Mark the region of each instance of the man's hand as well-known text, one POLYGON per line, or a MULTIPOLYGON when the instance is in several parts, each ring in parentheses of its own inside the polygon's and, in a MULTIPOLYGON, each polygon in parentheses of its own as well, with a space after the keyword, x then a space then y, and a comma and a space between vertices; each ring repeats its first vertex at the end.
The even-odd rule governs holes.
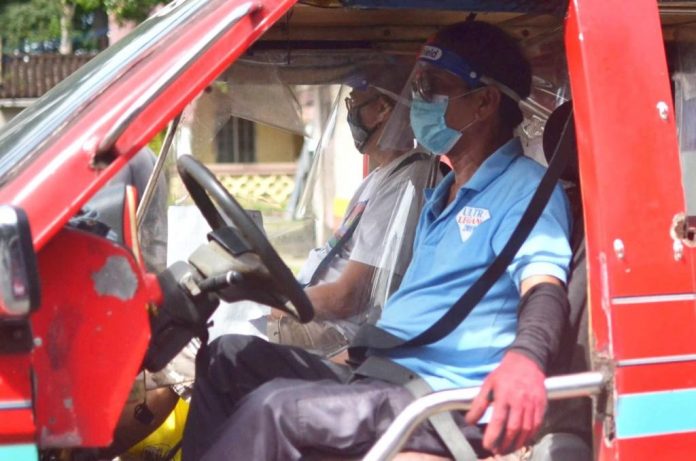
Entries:
POLYGON ((466 415, 467 424, 476 424, 482 416, 492 399, 493 413, 484 434, 483 447, 497 454, 504 454, 518 449, 525 445, 540 428, 546 410, 547 400, 544 384, 545 375, 536 363, 521 353, 511 350, 506 353, 501 363, 485 380, 478 396, 474 399, 471 409, 466 415))

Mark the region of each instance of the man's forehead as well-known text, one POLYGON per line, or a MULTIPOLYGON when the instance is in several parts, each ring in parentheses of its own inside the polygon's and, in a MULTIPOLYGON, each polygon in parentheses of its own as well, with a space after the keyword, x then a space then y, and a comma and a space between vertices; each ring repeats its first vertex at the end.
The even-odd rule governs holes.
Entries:
POLYGON ((462 78, 454 73, 430 63, 422 61, 419 61, 416 68, 416 77, 423 78, 432 78, 443 81, 455 83, 466 83, 462 78))
POLYGON ((440 76, 444 79, 450 79, 450 74, 463 81, 473 88, 479 85, 482 74, 458 52, 457 52, 432 42, 423 46, 417 62, 422 65, 427 69, 433 68, 433 76, 440 76), (435 74, 436 70, 445 73, 441 74, 435 74))
POLYGON ((350 91, 349 96, 354 99, 358 99, 363 98, 374 95, 377 91, 371 86, 367 86, 363 88, 354 88, 350 91))

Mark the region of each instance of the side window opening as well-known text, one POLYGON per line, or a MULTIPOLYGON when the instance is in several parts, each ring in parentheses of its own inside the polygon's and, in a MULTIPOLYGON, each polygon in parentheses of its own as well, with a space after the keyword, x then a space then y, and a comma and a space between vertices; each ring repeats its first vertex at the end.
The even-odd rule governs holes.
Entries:
POLYGON ((674 98, 678 135, 682 181, 685 198, 685 205, 684 216, 679 218, 675 226, 675 232, 680 239, 687 244, 696 246, 696 181, 693 180, 696 176, 696 43, 692 40, 685 40, 676 42, 670 51, 673 68, 674 98))

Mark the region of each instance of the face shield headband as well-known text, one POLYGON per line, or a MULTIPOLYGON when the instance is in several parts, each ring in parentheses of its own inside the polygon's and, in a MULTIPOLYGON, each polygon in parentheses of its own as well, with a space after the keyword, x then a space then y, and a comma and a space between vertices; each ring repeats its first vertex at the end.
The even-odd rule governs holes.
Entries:
POLYGON ((425 45, 422 50, 418 60, 430 64, 447 71, 457 76, 466 82, 470 88, 476 88, 484 85, 488 85, 496 87, 504 94, 519 104, 522 98, 512 89, 498 81, 482 74, 476 70, 465 60, 456 53, 440 47, 432 45, 425 45))
POLYGON ((484 75, 456 53, 436 45, 428 44, 423 47, 419 56, 418 61, 399 97, 395 99, 396 105, 378 142, 379 148, 384 149, 408 150, 415 146, 415 137, 410 122, 410 115, 412 103, 414 96, 426 96, 421 99, 430 100, 436 94, 418 95, 421 90, 429 91, 429 88, 419 88, 419 69, 425 65, 429 65, 453 74, 465 82, 469 88, 474 89, 486 86, 494 86, 502 93, 517 103, 524 105, 520 97, 514 90, 494 79, 484 75))

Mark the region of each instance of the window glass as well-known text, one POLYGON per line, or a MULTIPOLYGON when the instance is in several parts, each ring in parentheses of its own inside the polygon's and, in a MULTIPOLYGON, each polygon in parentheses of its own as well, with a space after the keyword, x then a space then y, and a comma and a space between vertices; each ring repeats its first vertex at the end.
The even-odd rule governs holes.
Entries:
POLYGON ((673 76, 676 118, 678 129, 678 136, 680 151, 680 158, 682 173, 682 181, 684 189, 686 204, 686 215, 692 218, 696 217, 696 42, 690 41, 684 41, 676 44, 676 52, 673 58, 674 72, 673 76))

